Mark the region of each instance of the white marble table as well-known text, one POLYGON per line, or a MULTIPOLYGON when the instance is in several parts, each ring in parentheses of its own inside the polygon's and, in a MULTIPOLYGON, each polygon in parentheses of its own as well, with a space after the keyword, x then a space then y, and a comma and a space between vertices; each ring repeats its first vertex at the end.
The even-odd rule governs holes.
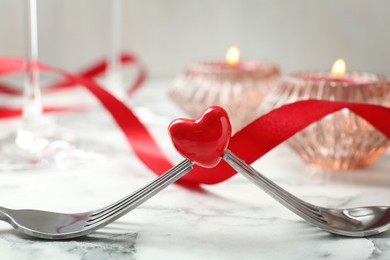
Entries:
MULTIPOLYGON (((20 235, 5 223, 0 223, 0 259, 139 259, 352 259, 390 259, 390 232, 367 238, 347 238, 329 234, 307 223, 275 201, 241 176, 237 175, 227 181, 218 185, 204 186, 199 190, 191 191, 177 185, 171 186, 127 215, 105 228, 86 237, 67 241, 48 241, 33 239, 20 235)), ((12 208, 34 208, 53 211, 70 212, 87 211, 103 206, 124 196, 152 180, 155 176, 135 158, 122 135, 105 112, 101 112, 100 117, 78 114, 53 115, 58 119, 59 124, 76 134, 100 141, 110 146, 110 152, 105 159, 95 163, 66 169, 24 172, 0 172, 0 205, 12 208)), ((326 172, 313 169, 304 164, 286 147, 281 145, 256 162, 254 166, 274 181, 303 199, 323 206, 342 207, 375 204, 390 205, 390 154, 388 153, 368 169, 350 172, 326 172)), ((147 84, 134 98, 134 106, 142 106, 155 113, 155 122, 151 124, 144 110, 144 117, 155 137, 176 163, 181 160, 170 144, 165 125, 177 115, 183 115, 165 96, 167 81, 155 81, 147 84)), ((1 134, 15 126, 16 120, 0 121, 1 134)), ((56 102, 73 93, 63 93, 50 97, 49 102, 56 102)), ((91 99, 89 95, 82 90, 77 90, 79 100, 91 99)))

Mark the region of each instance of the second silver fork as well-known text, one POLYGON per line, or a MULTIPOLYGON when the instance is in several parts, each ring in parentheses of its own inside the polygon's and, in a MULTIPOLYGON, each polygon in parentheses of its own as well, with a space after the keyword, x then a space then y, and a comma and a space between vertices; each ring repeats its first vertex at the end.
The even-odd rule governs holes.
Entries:
POLYGON ((386 231, 390 229, 390 206, 370 206, 341 209, 321 207, 302 200, 285 190, 266 177, 239 158, 230 151, 226 150, 223 157, 227 163, 250 180, 260 188, 283 205, 310 223, 322 229, 335 234, 352 237, 360 237, 378 234, 386 231))

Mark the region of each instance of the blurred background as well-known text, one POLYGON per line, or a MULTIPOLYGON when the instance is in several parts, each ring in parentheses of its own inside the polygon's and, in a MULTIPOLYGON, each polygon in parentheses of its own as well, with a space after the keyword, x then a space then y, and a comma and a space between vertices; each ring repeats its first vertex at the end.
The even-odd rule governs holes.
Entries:
MULTIPOLYGON (((196 60, 211 59, 222 59, 229 45, 236 45, 240 47, 243 59, 254 59, 269 60, 278 63, 284 73, 300 70, 317 69, 329 69, 336 58, 344 58, 350 70, 366 71, 390 75, 390 35, 388 27, 390 23, 390 1, 382 0, 369 1, 365 0, 333 0, 323 1, 301 0, 297 1, 269 0, 123 0, 122 39, 123 49, 136 54, 144 61, 151 77, 173 77, 181 71, 185 65, 196 60)), ((109 53, 110 21, 110 0, 38 0, 39 44, 40 60, 47 63, 72 71, 77 71, 109 53)), ((25 56, 25 0, 0 0, 0 56, 25 56)))

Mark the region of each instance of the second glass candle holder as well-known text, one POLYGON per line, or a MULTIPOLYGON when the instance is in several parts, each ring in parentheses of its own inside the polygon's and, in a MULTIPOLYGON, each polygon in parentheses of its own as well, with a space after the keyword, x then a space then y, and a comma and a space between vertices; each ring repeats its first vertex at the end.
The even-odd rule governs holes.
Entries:
MULTIPOLYGON (((389 139, 367 122, 347 109, 329 115, 304 129, 287 140, 288 145, 307 163, 323 168, 335 170, 346 170, 364 167, 368 166, 384 153, 390 145, 389 139)), ((316 99, 324 100, 345 101, 380 105, 390 107, 390 85, 384 76, 367 73, 350 72, 339 78, 329 76, 329 72, 304 72, 289 75, 284 77, 277 83, 260 108, 261 115, 285 104, 301 100, 316 99)))

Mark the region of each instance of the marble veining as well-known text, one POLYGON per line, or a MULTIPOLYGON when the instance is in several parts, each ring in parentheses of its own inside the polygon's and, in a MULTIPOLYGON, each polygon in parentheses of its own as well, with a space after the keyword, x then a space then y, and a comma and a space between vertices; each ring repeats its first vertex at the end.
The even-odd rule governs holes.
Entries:
POLYGON ((6 232, 1 232, 0 237, 1 259, 49 259, 90 260, 113 259, 135 259, 134 256, 136 252, 135 244, 137 237, 137 233, 111 234, 99 233, 99 232, 83 238, 73 240, 57 241, 46 241, 33 239, 17 234, 11 230, 6 232))
POLYGON ((371 242, 373 246, 374 247, 370 256, 369 259, 386 259, 390 256, 387 255, 390 253, 390 242, 388 238, 389 236, 385 234, 386 235, 380 235, 376 237, 368 238, 366 239, 371 242))

